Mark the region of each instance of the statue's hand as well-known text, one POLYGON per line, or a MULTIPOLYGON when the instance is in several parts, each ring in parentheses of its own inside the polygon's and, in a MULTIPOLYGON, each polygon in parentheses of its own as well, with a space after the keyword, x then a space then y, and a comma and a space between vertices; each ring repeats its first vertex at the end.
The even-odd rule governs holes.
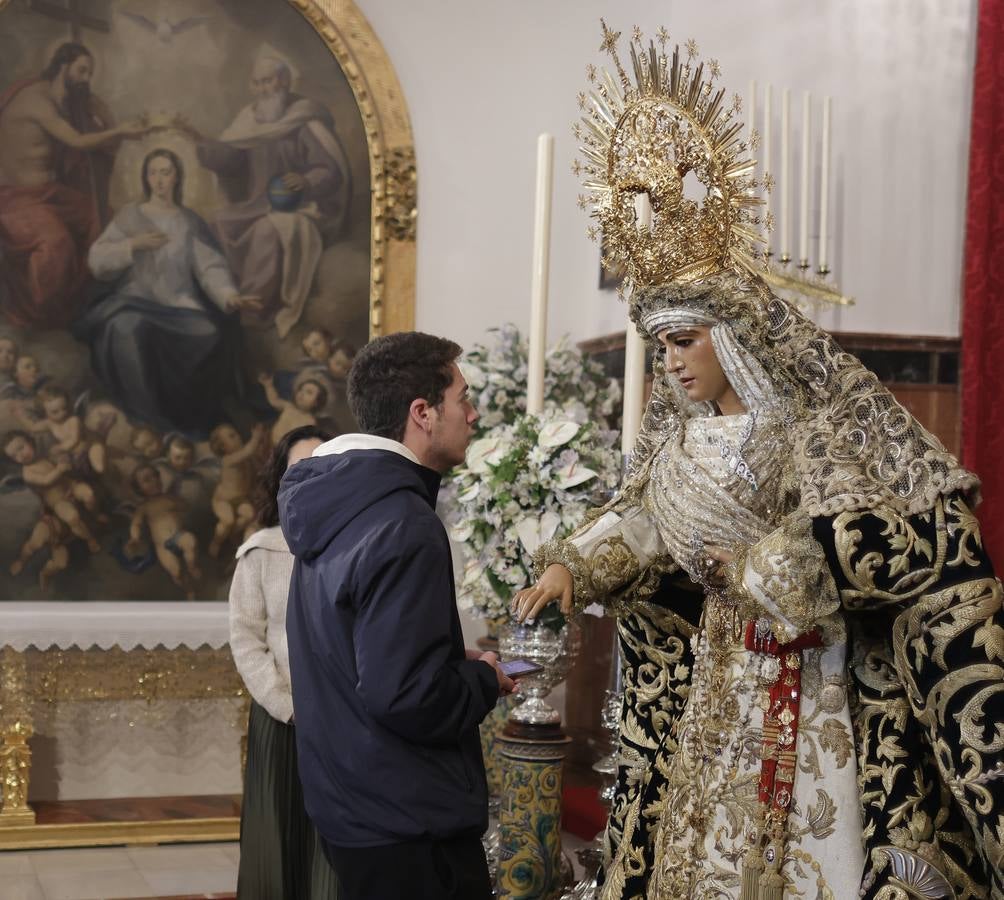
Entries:
POLYGON ((560 609, 563 614, 568 615, 572 613, 574 584, 572 574, 565 566, 558 564, 551 564, 534 586, 518 591, 511 601, 511 610, 517 621, 531 624, 547 605, 556 600, 560 600, 560 609))

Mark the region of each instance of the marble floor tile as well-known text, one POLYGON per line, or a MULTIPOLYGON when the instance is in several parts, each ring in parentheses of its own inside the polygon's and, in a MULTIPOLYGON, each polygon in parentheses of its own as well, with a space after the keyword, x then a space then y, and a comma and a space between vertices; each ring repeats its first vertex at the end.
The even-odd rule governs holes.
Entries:
POLYGON ((213 868, 200 869, 195 867, 145 872, 143 876, 156 896, 170 897, 196 893, 215 893, 232 892, 236 890, 237 876, 236 868, 232 863, 229 869, 213 868))
POLYGON ((4 873, 0 879, 2 886, 2 895, 5 900, 48 900, 40 883, 34 874, 16 875, 4 873))
POLYGON ((46 900, 119 900, 119 898, 131 898, 157 896, 155 892, 139 871, 134 868, 107 870, 92 869, 75 873, 67 871, 43 873, 39 873, 37 877, 42 887, 46 900))
POLYGON ((24 852, 12 851, 0 851, 0 877, 19 875, 29 875, 34 876, 35 870, 29 857, 24 852))
POLYGON ((136 870, 125 847, 104 848, 62 849, 30 851, 26 854, 34 866, 35 873, 55 874, 66 873, 75 874, 98 870, 107 872, 117 870, 136 870))
POLYGON ((222 849, 224 845, 212 844, 180 844, 172 845, 133 847, 126 848, 126 852, 136 868, 143 873, 173 870, 225 868, 232 871, 235 865, 234 857, 222 849))

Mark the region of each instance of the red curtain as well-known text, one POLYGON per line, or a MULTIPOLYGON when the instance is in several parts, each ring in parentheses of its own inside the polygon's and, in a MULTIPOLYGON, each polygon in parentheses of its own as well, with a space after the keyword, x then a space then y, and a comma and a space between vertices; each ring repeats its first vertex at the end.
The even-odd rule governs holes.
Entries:
POLYGON ((985 546, 999 573, 1004 571, 1004 0, 979 0, 976 57, 972 112, 962 326, 962 462, 982 477, 984 501, 978 509, 985 546))

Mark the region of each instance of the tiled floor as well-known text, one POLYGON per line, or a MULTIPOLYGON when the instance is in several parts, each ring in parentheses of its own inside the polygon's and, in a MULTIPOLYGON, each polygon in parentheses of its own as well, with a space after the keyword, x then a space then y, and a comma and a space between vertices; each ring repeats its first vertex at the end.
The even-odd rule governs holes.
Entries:
POLYGON ((219 895, 232 895, 236 888, 239 849, 237 843, 215 843, 165 846, 0 852, 0 894, 4 900, 110 900, 122 898, 140 898, 219 895))
MULTIPOLYGON (((141 898, 232 898, 236 889, 239 846, 236 842, 138 847, 0 852, 0 899, 5 900, 137 900, 141 898)), ((571 858, 578 878, 583 874, 573 851, 588 843, 566 832, 563 836, 564 849, 571 858)))

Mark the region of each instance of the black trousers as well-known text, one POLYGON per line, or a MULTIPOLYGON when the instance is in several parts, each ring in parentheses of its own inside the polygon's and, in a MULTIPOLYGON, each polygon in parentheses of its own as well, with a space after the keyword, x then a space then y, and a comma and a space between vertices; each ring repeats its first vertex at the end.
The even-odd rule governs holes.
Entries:
POLYGON ((442 840, 428 839, 368 848, 336 847, 322 840, 323 849, 338 877, 340 900, 492 900, 493 894, 485 853, 479 836, 471 835, 442 840))

